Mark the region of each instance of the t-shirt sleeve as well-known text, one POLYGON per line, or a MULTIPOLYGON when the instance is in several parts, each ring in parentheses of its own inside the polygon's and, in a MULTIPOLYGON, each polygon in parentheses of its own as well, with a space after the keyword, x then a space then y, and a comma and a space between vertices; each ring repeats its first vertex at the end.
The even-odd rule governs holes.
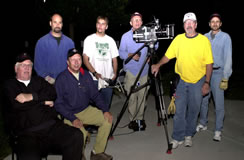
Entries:
POLYGON ((204 55, 204 63, 206 64, 210 64, 214 62, 213 59, 212 50, 210 41, 206 38, 206 45, 204 55))

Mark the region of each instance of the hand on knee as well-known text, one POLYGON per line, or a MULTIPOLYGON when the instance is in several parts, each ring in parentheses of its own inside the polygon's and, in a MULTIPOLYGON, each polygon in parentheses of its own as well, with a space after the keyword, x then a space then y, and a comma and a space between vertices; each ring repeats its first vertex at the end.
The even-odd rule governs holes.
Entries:
POLYGON ((110 123, 112 124, 113 118, 112 114, 109 112, 104 112, 104 116, 105 120, 106 120, 110 123))

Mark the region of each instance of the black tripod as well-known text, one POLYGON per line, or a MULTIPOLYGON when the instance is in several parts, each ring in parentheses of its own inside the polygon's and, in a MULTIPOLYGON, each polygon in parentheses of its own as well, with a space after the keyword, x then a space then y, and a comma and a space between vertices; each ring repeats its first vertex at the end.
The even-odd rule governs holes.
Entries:
MULTIPOLYGON (((113 134, 121 119, 128 106, 129 100, 131 95, 136 92, 145 87, 151 84, 151 80, 149 80, 144 84, 138 87, 137 84, 137 83, 144 68, 146 64, 149 60, 151 57, 150 63, 153 64, 153 56, 155 53, 155 42, 145 42, 143 46, 138 49, 131 57, 129 57, 125 60, 125 64, 126 64, 132 59, 135 54, 139 53, 143 48, 147 46, 148 48, 148 53, 140 70, 133 85, 132 84, 131 89, 128 95, 120 113, 118 116, 117 120, 113 126, 111 131, 110 133, 110 137, 113 137, 113 134)), ((156 104, 156 108, 158 112, 158 123, 160 126, 161 122, 164 126, 165 133, 168 146, 167 153, 171 153, 172 148, 172 144, 170 144, 169 139, 167 125, 167 114, 165 108, 163 97, 163 92, 161 86, 160 76, 158 73, 157 77, 154 77, 153 79, 155 87, 156 95, 155 94, 156 104)))

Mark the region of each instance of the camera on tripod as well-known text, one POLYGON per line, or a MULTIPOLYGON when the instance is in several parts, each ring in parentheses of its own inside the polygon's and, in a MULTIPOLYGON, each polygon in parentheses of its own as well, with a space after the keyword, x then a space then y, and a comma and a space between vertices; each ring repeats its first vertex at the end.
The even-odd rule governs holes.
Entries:
POLYGON ((162 28, 160 24, 159 25, 159 20, 154 17, 154 21, 143 26, 133 32, 133 38, 137 43, 154 42, 155 42, 162 39, 173 39, 174 35, 174 24, 170 24, 164 25, 162 28))

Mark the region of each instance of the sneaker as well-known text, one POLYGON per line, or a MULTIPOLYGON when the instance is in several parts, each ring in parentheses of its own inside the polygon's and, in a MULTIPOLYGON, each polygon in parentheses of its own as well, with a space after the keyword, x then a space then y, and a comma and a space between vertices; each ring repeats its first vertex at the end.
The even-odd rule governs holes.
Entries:
POLYGON ((135 121, 131 121, 128 126, 129 129, 133 129, 134 130, 136 128, 138 128, 138 125, 136 121, 134 120, 135 121))
POLYGON ((192 145, 192 137, 190 136, 186 136, 185 138, 185 142, 184 143, 185 147, 191 147, 192 145))
POLYGON ((135 121, 131 121, 128 126, 129 129, 133 129, 135 131, 144 131, 146 127, 146 125, 145 120, 133 120, 135 121))
POLYGON ((176 149, 179 145, 183 144, 183 141, 172 140, 171 142, 173 150, 174 149, 176 149))
POLYGON ((198 124, 196 128, 197 133, 198 132, 207 130, 207 126, 203 126, 202 124, 198 124))
POLYGON ((91 151, 91 153, 90 160, 111 160, 114 158, 112 156, 107 154, 103 152, 104 153, 94 154, 93 151, 91 151))
POLYGON ((215 134, 213 138, 214 141, 219 141, 217 142, 221 141, 221 131, 215 131, 215 134))

